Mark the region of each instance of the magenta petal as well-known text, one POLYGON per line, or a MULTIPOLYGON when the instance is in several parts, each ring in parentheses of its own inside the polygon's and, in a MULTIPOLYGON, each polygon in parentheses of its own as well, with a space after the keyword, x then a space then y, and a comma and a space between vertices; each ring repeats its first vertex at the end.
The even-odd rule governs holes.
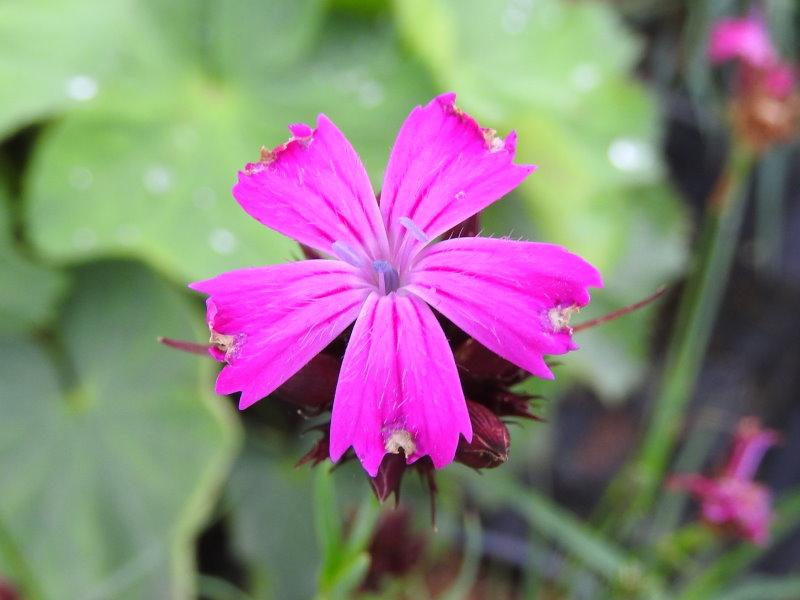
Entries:
POLYGON ((420 297, 489 349, 533 374, 545 378, 553 377, 543 358, 545 354, 562 354, 577 348, 572 339, 568 321, 571 314, 589 302, 588 286, 601 287, 602 281, 598 271, 584 260, 555 245, 476 237, 446 240, 425 249, 418 258, 407 289, 420 297))
POLYGON ((723 62, 734 59, 739 59, 752 66, 760 68, 768 66, 778 58, 772 43, 764 20, 757 12, 745 18, 735 19, 725 19, 717 22, 712 30, 708 52, 710 60, 715 63, 723 62))
POLYGON ((368 298, 358 318, 345 354, 333 406, 330 441, 330 456, 336 462, 351 445, 367 472, 375 477, 385 453, 403 450, 409 464, 424 456, 430 456, 435 467, 440 468, 452 462, 461 434, 469 441, 472 435, 468 412, 453 356, 441 327, 429 307, 416 297, 394 293, 384 296, 373 293, 368 298))
POLYGON ((416 107, 403 124, 391 153, 381 193, 381 210, 395 256, 409 256, 428 239, 432 239, 476 213, 512 190, 533 170, 533 166, 512 164, 515 151, 515 136, 512 132, 504 141, 489 129, 483 129, 470 116, 456 108, 454 94, 446 94, 436 98, 424 107, 416 107))
POLYGON ((215 390, 222 395, 242 391, 239 406, 243 409, 269 394, 294 374, 334 339, 356 318, 368 293, 355 268, 340 261, 322 260, 310 260, 299 262, 227 272, 212 279, 191 284, 191 288, 209 295, 207 319, 212 332, 212 342, 219 344, 214 356, 228 363, 219 374, 215 390))
POLYGON ((362 249, 370 258, 386 251, 386 236, 375 197, 367 174, 357 154, 346 138, 326 116, 319 115, 315 131, 305 124, 291 124, 292 139, 270 151, 262 151, 262 161, 249 164, 239 174, 238 182, 233 189, 233 195, 246 212, 265 225, 304 244, 329 255, 333 254, 332 245, 337 241, 356 250, 362 249))
POLYGON ((776 98, 783 99, 787 98, 795 89, 797 82, 797 78, 794 67, 790 64, 786 63, 778 63, 768 68, 764 74, 766 87, 769 93, 776 98))

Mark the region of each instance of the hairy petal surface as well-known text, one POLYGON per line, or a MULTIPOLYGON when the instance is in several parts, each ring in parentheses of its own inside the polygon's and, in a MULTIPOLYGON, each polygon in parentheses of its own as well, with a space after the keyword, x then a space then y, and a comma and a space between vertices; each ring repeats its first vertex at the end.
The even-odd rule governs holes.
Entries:
POLYGON ((578 347, 572 341, 568 320, 571 314, 589 302, 588 286, 601 287, 602 281, 598 271, 584 260, 558 246, 548 244, 476 237, 446 240, 426 248, 419 256, 406 289, 420 297, 489 349, 533 374, 543 378, 554 378, 543 358, 545 354, 563 354, 578 347))
POLYGON ((207 319, 211 330, 212 356, 228 363, 219 374, 216 384, 216 393, 225 394, 242 391, 239 408, 246 408, 275 390, 322 350, 356 318, 369 291, 352 266, 340 261, 326 260, 308 260, 292 263, 231 271, 209 280, 193 283, 189 287, 210 296, 207 302, 207 319))
POLYGON ((233 195, 246 212, 265 225, 304 244, 329 255, 333 254, 332 246, 337 241, 371 259, 386 253, 386 236, 375 197, 367 174, 355 150, 337 127, 325 115, 319 115, 316 129, 300 124, 290 126, 293 136, 289 141, 269 151, 263 150, 261 162, 248 164, 239 174, 238 182, 233 189, 233 195))
POLYGON ((454 459, 460 433, 470 442, 472 433, 468 412, 453 356, 441 327, 429 307, 417 297, 395 293, 383 296, 371 293, 360 313, 344 357, 333 406, 330 441, 330 456, 336 462, 351 445, 367 472, 375 477, 385 453, 404 451, 409 464, 424 456, 430 456, 435 467, 442 468, 454 459))
POLYGON ((496 136, 494 131, 481 128, 476 121, 455 106, 455 94, 443 94, 423 107, 416 107, 405 121, 395 142, 389 161, 381 193, 381 211, 394 255, 401 261, 408 258, 424 245, 426 239, 432 239, 478 212, 519 185, 526 176, 534 170, 533 166, 512 164, 515 151, 516 136, 513 132, 504 140, 496 136))

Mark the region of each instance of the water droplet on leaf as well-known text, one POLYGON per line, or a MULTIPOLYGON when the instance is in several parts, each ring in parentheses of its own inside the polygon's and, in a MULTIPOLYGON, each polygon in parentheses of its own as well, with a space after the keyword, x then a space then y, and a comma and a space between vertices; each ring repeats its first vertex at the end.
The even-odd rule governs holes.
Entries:
POLYGON ((209 236, 209 242, 212 249, 219 254, 224 255, 230 254, 236 249, 237 241, 233 233, 225 229, 220 228, 212 231, 209 236))
POLYGON ((85 75, 75 75, 68 80, 66 84, 66 94, 72 99, 78 101, 89 101, 97 95, 99 87, 97 81, 92 77, 85 75))

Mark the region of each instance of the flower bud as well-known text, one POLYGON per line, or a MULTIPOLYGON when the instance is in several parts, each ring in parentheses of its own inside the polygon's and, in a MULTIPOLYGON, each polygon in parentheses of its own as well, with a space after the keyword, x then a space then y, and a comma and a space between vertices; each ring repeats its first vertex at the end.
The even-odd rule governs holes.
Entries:
POLYGON ((476 469, 497 467, 507 461, 510 442, 509 432, 505 424, 490 410, 481 404, 468 400, 467 405, 473 432, 472 442, 468 443, 462 438, 459 444, 456 455, 456 461, 476 469))

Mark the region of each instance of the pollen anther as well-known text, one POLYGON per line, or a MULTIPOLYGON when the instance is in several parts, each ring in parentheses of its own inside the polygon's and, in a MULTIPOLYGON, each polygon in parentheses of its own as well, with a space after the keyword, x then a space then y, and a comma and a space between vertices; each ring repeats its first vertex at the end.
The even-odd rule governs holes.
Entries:
POLYGON ((225 354, 225 360, 228 361, 235 356, 241 341, 241 336, 238 336, 220 333, 212 330, 210 336, 209 343, 225 354))
POLYGON ((407 458, 416 452, 416 445, 410 432, 402 429, 392 431, 392 432, 385 441, 385 448, 388 453, 397 454, 402 450, 407 458))
POLYGON ((398 219, 401 225, 407 229, 415 238, 424 243, 428 242, 430 238, 414 223, 415 222, 408 217, 404 216, 398 219))
POLYGON ((335 241, 332 245, 332 251, 335 256, 341 260, 357 268, 360 268, 363 262, 361 257, 346 243, 339 241, 335 241))
POLYGON ((569 323, 572 315, 577 313, 581 309, 576 305, 572 305, 568 306, 557 306, 550 309, 548 313, 548 317, 551 324, 556 332, 566 329, 569 329, 569 323))
POLYGON ((374 260, 372 265, 377 274, 378 280, 378 291, 383 295, 397 291, 400 286, 400 277, 398 272, 389 262, 381 260, 374 260))

